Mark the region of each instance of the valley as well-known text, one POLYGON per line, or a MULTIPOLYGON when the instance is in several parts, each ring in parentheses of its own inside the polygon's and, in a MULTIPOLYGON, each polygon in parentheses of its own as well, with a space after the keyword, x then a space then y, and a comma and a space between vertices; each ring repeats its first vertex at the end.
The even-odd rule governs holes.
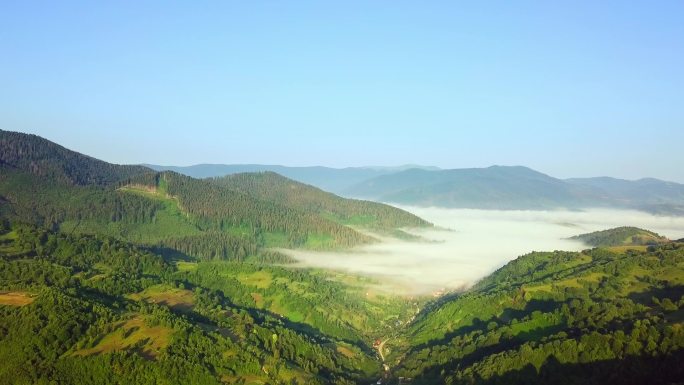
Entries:
MULTIPOLYGON (((624 210, 588 209, 580 211, 552 210, 548 211, 514 211, 428 208, 400 206, 405 210, 413 213, 435 224, 435 228, 413 229, 412 234, 419 236, 417 240, 394 239, 386 238, 380 243, 358 246, 345 251, 281 250, 282 253, 295 259, 297 266, 334 269, 381 279, 385 292, 427 296, 446 291, 460 291, 470 287, 476 282, 517 257, 533 251, 561 250, 570 251, 581 251, 597 244, 587 237, 587 243, 581 239, 572 239, 576 235, 602 229, 617 228, 625 224, 648 224, 649 228, 672 239, 679 239, 684 233, 684 217, 657 216, 641 212, 624 210)), ((625 233, 617 237, 621 240, 632 235, 627 228, 625 233)), ((624 247, 634 249, 640 244, 625 243, 624 247)), ((605 243, 604 246, 619 246, 612 243, 605 243)))
POLYGON ((158 172, 141 167, 117 166, 75 153, 39 137, 1 131, 0 142, 0 384, 365 384, 369 383, 454 384, 542 383, 561 382, 670 383, 683 377, 679 363, 684 350, 684 244, 675 240, 684 236, 684 218, 610 209, 511 211, 402 207, 343 198, 270 172, 240 174, 200 180, 168 171, 158 172), (616 378, 610 374, 627 370, 631 376, 616 378))
POLYGON ((684 385, 684 43, 684 1, 577 2, 317 1, 88 2, 0 1, 0 385, 684 385))

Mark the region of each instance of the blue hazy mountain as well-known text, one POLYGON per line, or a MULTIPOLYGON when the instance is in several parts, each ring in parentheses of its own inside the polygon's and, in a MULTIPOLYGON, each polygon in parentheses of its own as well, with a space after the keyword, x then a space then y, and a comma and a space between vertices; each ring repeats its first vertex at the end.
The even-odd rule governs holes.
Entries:
POLYGON ((478 168, 443 170, 430 170, 412 169, 376 177, 357 184, 343 191, 344 195, 408 205, 465 208, 510 209, 533 209, 607 207, 630 208, 663 214, 684 215, 684 185, 650 178, 633 181, 603 177, 594 178, 558 179, 523 166, 493 166, 486 168, 478 168))
POLYGON ((395 167, 362 167, 334 168, 318 166, 306 167, 292 167, 277 165, 239 164, 233 165, 211 164, 201 164, 188 167, 144 165, 156 170, 170 170, 197 178, 217 177, 239 173, 271 171, 300 182, 343 196, 407 205, 456 208, 499 209, 552 209, 557 208, 576 209, 598 207, 635 209, 660 214, 684 215, 684 185, 652 178, 629 180, 606 177, 559 179, 523 166, 494 166, 483 168, 441 169, 436 167, 407 165, 395 167))
POLYGON ((335 168, 319 166, 303 167, 293 167, 278 165, 240 164, 201 164, 189 166, 165 166, 146 164, 145 166, 158 171, 173 171, 196 178, 218 177, 240 173, 251 172, 261 172, 268 171, 277 173, 291 179, 307 184, 313 185, 326 191, 339 194, 352 186, 369 179, 410 169, 440 170, 436 167, 413 165, 406 165, 394 167, 373 166, 340 168, 335 168))

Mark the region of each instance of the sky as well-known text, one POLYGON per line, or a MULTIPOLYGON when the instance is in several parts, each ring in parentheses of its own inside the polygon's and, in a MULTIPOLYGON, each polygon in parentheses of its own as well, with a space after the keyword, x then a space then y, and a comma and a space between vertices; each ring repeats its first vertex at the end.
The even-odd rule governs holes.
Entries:
POLYGON ((110 162, 185 165, 201 163, 261 163, 265 164, 345 166, 420 164, 449 168, 524 165, 557 177, 612 176, 633 179, 649 176, 684 183, 684 8, 683 1, 493 1, 489 2, 417 1, 233 1, 201 2, 143 1, 89 2, 0 1, 0 129, 38 134, 67 147, 110 162))

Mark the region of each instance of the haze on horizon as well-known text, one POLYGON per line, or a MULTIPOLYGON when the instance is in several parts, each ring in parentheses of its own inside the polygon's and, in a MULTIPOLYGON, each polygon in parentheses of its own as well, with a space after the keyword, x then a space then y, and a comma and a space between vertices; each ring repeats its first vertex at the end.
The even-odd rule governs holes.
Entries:
POLYGON ((185 165, 201 163, 349 166, 419 164, 449 168, 524 165, 559 178, 609 175, 629 179, 651 177, 682 182, 684 127, 684 2, 590 2, 462 3, 268 2, 187 4, 160 2, 113 4, 86 2, 26 2, 4 2, 0 7, 0 128, 38 134, 72 149, 110 162, 185 165))

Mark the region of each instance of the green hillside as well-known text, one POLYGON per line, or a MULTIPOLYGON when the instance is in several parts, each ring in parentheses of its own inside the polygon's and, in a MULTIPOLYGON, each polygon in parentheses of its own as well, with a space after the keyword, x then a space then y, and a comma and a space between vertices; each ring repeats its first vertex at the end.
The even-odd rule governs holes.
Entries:
POLYGON ((201 231, 228 232, 249 232, 260 238, 266 246, 291 247, 309 247, 313 239, 326 238, 327 242, 322 248, 350 247, 355 245, 372 242, 373 239, 350 228, 327 219, 315 212, 296 209, 277 199, 269 200, 213 183, 209 180, 198 180, 171 172, 145 174, 122 182, 124 190, 149 195, 157 199, 169 199, 176 202, 177 206, 201 231))
POLYGON ((112 185, 125 178, 153 171, 151 169, 141 166, 115 165, 71 151, 57 144, 35 135, 0 130, 0 167, 25 171, 38 176, 45 177, 57 182, 80 186, 93 185, 101 186, 112 185))
POLYGON ((546 384, 550 383, 575 384, 663 384, 679 382, 684 376, 681 361, 684 355, 684 244, 671 243, 646 251, 613 252, 607 249, 592 249, 581 253, 569 252, 532 253, 518 258, 483 280, 467 293, 442 300, 427 308, 398 339, 392 357, 398 364, 393 370, 394 376, 414 378, 413 384, 546 384))
POLYGON ((634 227, 619 227, 611 229, 573 236, 570 239, 582 241, 588 245, 595 247, 602 246, 633 246, 654 245, 669 242, 667 238, 650 231, 634 227))
POLYGON ((369 304, 358 292, 324 277, 259 265, 171 261, 146 249, 106 237, 64 235, 25 225, 10 225, 4 221, 0 231, 0 384, 257 384, 276 383, 299 384, 345 384, 371 381, 380 368, 367 345, 370 337, 359 332, 381 327, 390 310, 401 312, 401 306, 381 299, 369 304), (358 313, 356 318, 342 315, 358 313), (281 295, 289 288, 288 297, 281 295))
MULTIPOLYGON (((158 173, 142 167, 117 166, 76 153, 33 135, 2 132, 0 174, 0 210, 8 217, 27 221, 55 230, 85 234, 105 234, 121 239, 174 250, 206 259, 242 259, 250 257, 263 247, 278 247, 320 249, 338 249, 374 242, 374 238, 353 229, 350 225, 386 230, 402 227, 430 225, 424 221, 402 210, 379 204, 344 199, 301 184, 302 196, 295 200, 290 196, 260 189, 251 190, 236 182, 199 180, 171 172, 158 173)), ((296 183, 285 178, 270 176, 283 186, 296 183)), ((245 176, 244 181, 254 176, 245 176)))
POLYGON ((684 356, 684 244, 668 243, 643 251, 600 248, 578 252, 537 252, 520 257, 489 276, 465 293, 447 296, 425 305, 421 299, 404 299, 369 292, 367 286, 373 281, 321 271, 273 266, 263 262, 177 260, 110 237, 61 234, 23 224, 0 223, 0 351, 0 383, 101 383, 236 384, 240 383, 345 384, 374 382, 381 374, 380 362, 370 347, 376 338, 385 341, 384 360, 391 368, 385 383, 399 383, 399 378, 412 378, 412 384, 587 383, 673 383, 682 378, 680 361, 684 356), (417 305, 423 310, 414 316, 417 305))
POLYGON ((311 186, 288 179, 272 172, 264 172, 262 173, 247 173, 231 175, 226 177, 213 179, 215 183, 233 190, 252 195, 264 200, 279 202, 286 206, 306 212, 314 212, 341 224, 378 229, 384 229, 402 227, 416 227, 431 226, 428 222, 414 215, 387 205, 368 201, 345 199, 311 186))

